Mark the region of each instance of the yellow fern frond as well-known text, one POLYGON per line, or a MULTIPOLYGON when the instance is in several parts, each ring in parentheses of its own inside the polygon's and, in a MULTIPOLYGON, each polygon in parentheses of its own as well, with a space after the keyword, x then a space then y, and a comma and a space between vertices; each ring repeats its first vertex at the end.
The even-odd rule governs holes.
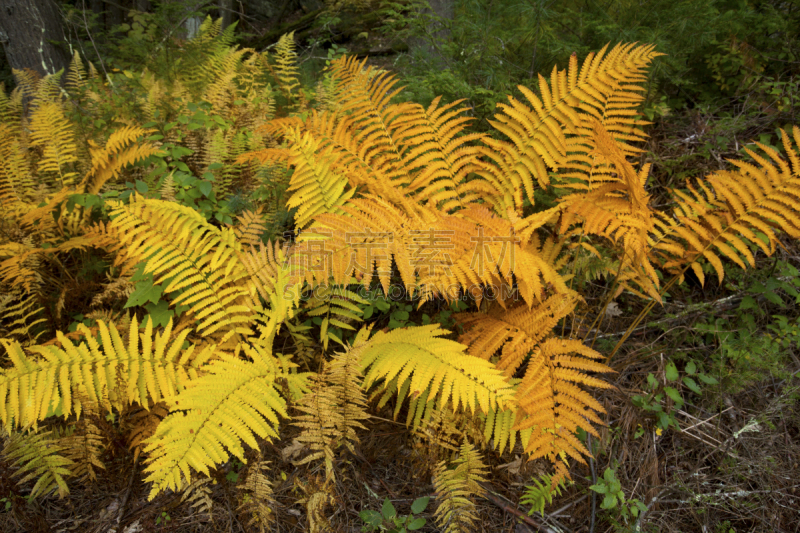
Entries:
POLYGON ((157 493, 165 489, 176 490, 183 486, 183 481, 192 482, 191 468, 209 477, 209 467, 227 461, 231 453, 245 462, 243 443, 257 449, 256 436, 269 439, 277 437, 278 415, 287 417, 285 402, 276 388, 276 380, 283 378, 293 380, 295 375, 287 375, 270 354, 257 344, 253 346, 244 344, 244 353, 252 362, 236 357, 222 354, 204 368, 205 374, 192 382, 192 386, 167 401, 170 406, 170 415, 165 418, 147 444, 148 461, 146 482, 154 483, 149 498, 154 498, 157 493))
POLYGON ((213 354, 213 348, 207 348, 196 354, 194 346, 182 351, 182 345, 189 331, 185 330, 170 343, 171 321, 162 334, 153 335, 152 321, 148 320, 145 330, 141 335, 135 317, 131 322, 127 347, 115 326, 99 321, 98 326, 101 345, 90 330, 81 324, 77 330, 85 336, 85 341, 76 346, 59 331, 56 335, 63 348, 51 345, 29 347, 29 351, 38 355, 39 359, 29 358, 18 343, 0 339, 13 365, 0 376, 0 419, 6 427, 35 424, 56 411, 66 417, 73 412, 80 414, 84 403, 108 408, 134 402, 146 406, 151 402, 175 395, 197 376, 197 371, 213 354))
POLYGON ((796 146, 800 146, 800 129, 793 127, 793 143, 787 132, 781 130, 783 144, 790 161, 785 161, 770 147, 756 143, 767 157, 748 149, 747 152, 756 162, 730 161, 738 169, 734 171, 719 171, 709 176, 696 187, 688 185, 688 193, 673 191, 678 200, 674 220, 662 222, 656 235, 660 237, 653 248, 667 259, 663 267, 674 272, 689 265, 703 280, 702 271, 696 264, 702 257, 713 266, 721 284, 724 274, 723 257, 742 267, 755 265, 755 259, 750 250, 750 244, 755 245, 769 257, 779 243, 777 232, 782 230, 794 238, 800 237, 800 159, 796 146))
POLYGON ((414 398, 427 391, 429 403, 437 401, 438 409, 451 404, 454 410, 460 406, 474 414, 476 407, 486 414, 491 409, 501 407, 511 400, 513 389, 494 365, 482 359, 465 354, 465 345, 441 337, 450 333, 436 325, 396 329, 387 333, 378 331, 368 341, 369 329, 362 329, 356 337, 354 349, 366 344, 361 350, 361 367, 365 372, 364 387, 368 388, 381 379, 388 383, 394 383, 398 390, 405 389, 414 398))
POLYGON ((288 208, 297 208, 295 221, 298 228, 304 228, 317 216, 324 213, 337 213, 342 205, 353 196, 355 189, 344 190, 348 183, 347 178, 332 169, 334 156, 331 149, 320 151, 318 142, 307 134, 302 134, 297 130, 289 131, 287 136, 291 143, 289 164, 295 167, 288 191, 293 193, 286 203, 288 208))
POLYGON ((297 55, 295 51, 294 31, 281 36, 276 46, 276 70, 281 89, 290 101, 295 101, 299 95, 298 90, 300 86, 299 78, 299 70, 297 66, 297 55))
POLYGON ((25 157, 23 147, 12 126, 0 123, 0 203, 5 209, 9 209, 13 203, 25 203, 34 194, 35 184, 25 157))
POLYGON ((483 463, 480 453, 470 444, 466 442, 461 445, 459 457, 452 463, 453 469, 448 468, 447 461, 443 461, 438 465, 434 474, 434 486, 439 504, 435 513, 437 524, 444 533, 467 533, 475 531, 477 514, 472 498, 479 497, 486 492, 480 483, 485 481, 488 474, 488 469, 483 463))
POLYGON ((42 156, 37 165, 38 172, 47 175, 52 175, 61 187, 67 187, 73 185, 77 177, 77 172, 73 168, 78 161, 77 149, 71 125, 64 114, 64 110, 60 104, 53 101, 38 100, 37 105, 31 113, 30 120, 30 146, 41 150, 42 156))
POLYGON ((165 201, 132 197, 128 205, 116 202, 109 202, 112 209, 112 227, 118 232, 121 242, 127 245, 126 256, 145 262, 145 273, 152 273, 156 284, 169 280, 164 292, 175 295, 173 305, 188 305, 198 323, 197 332, 205 336, 220 331, 222 344, 236 334, 249 335, 254 310, 251 298, 239 283, 247 274, 236 258, 237 245, 233 230, 220 230, 208 223, 202 215, 192 208, 165 201))
POLYGON ((97 194, 105 183, 117 177, 120 171, 129 164, 133 164, 150 156, 160 153, 159 149, 151 143, 140 143, 139 138, 147 134, 148 130, 132 126, 126 126, 114 131, 109 137, 104 148, 100 148, 90 141, 90 149, 92 160, 91 169, 84 178, 80 186, 86 194, 97 194))

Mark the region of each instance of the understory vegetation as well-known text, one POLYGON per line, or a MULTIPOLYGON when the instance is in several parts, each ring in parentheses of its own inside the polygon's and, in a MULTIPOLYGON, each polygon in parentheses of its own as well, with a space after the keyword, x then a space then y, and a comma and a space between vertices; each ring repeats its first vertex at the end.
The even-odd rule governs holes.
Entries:
POLYGON ((795 125, 800 21, 795 3, 699 1, 631 3, 464 0, 447 13, 418 2, 332 2, 278 18, 270 28, 247 16, 229 26, 209 7, 197 7, 198 24, 188 36, 174 1, 129 13, 122 25, 106 30, 78 4, 62 4, 73 61, 55 75, 7 69, 0 91, 0 531, 190 531, 697 532, 797 531, 800 479, 800 129, 795 125))

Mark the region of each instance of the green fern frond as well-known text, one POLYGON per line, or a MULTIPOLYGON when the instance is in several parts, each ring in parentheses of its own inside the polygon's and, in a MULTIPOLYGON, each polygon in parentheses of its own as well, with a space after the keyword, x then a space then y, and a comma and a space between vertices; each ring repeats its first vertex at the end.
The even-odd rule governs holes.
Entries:
POLYGON ((520 500, 520 505, 531 506, 530 515, 536 512, 543 516, 545 506, 551 504, 555 496, 560 496, 562 491, 566 484, 563 479, 554 479, 553 475, 543 474, 540 479, 532 478, 534 485, 525 487, 526 489, 520 500))
POLYGON ((36 478, 36 482, 31 490, 30 497, 34 498, 56 492, 60 498, 68 495, 69 491, 65 478, 72 475, 70 468, 74 463, 61 454, 65 451, 51 431, 39 430, 29 430, 11 434, 3 450, 3 455, 18 469, 13 475, 23 477, 17 481, 20 485, 36 478))
POLYGON ((338 338, 333 331, 329 329, 331 326, 348 330, 356 330, 351 324, 362 322, 363 311, 357 304, 366 305, 368 301, 353 292, 340 287, 320 284, 311 287, 311 296, 305 303, 305 311, 308 316, 315 317, 321 317, 320 331, 319 335, 323 343, 323 350, 328 349, 329 340, 333 340, 343 346, 343 340, 338 338))

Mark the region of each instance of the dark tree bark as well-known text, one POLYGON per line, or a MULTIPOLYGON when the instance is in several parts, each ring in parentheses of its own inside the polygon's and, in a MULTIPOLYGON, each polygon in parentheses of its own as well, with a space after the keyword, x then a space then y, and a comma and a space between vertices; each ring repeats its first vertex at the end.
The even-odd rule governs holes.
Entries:
POLYGON ((42 75, 52 74, 69 66, 70 57, 65 48, 53 43, 65 41, 62 26, 62 19, 55 3, 50 0, 0 0, 0 41, 3 45, 8 63, 15 69, 31 69, 42 75))
POLYGON ((228 27, 234 20, 233 5, 233 0, 218 0, 218 4, 221 20, 222 18, 222 28, 224 29, 228 27))

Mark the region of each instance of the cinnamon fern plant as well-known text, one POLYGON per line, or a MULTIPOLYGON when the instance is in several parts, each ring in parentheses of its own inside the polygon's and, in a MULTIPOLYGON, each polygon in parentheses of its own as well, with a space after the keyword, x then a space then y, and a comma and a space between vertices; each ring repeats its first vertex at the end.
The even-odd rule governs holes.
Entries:
MULTIPOLYGON (((26 114, 9 112, 9 100, 0 101, 0 202, 17 220, 0 247, 2 282, 17 289, 1 302, 8 363, 0 375, 0 416, 9 441, 6 453, 26 479, 37 479, 36 493, 68 492, 67 480, 97 463, 99 441, 84 438, 85 453, 69 454, 56 429, 62 423, 78 424, 89 413, 115 413, 127 425, 133 450, 143 454, 151 499, 164 490, 199 490, 196 481, 266 439, 278 439, 294 405, 301 414, 294 419, 309 454, 300 462, 324 461, 327 482, 335 479, 338 448, 355 449, 369 410, 391 404, 412 430, 447 419, 458 441, 447 445, 458 457, 449 469, 446 459, 432 471, 441 502, 436 517, 446 531, 469 531, 474 515, 468 496, 480 494, 486 471, 479 449, 507 450, 520 444, 529 458, 550 461, 553 488, 569 476, 569 461, 585 462, 589 452, 578 437, 580 430, 596 436, 604 410, 591 391, 606 388, 604 356, 560 328, 583 301, 574 284, 586 256, 604 259, 601 275, 614 280, 612 294, 633 293, 653 304, 691 268, 702 281, 705 263, 722 279, 730 265, 753 266, 755 246, 767 255, 774 253, 780 232, 800 236, 800 129, 782 133, 786 158, 762 144, 732 169, 687 182, 666 212, 654 208, 647 189, 648 167, 635 164, 647 125, 637 113, 649 64, 660 55, 650 46, 627 44, 605 49, 554 71, 501 105, 491 123, 497 135, 467 133, 468 108, 436 99, 429 107, 393 101, 400 90, 394 77, 349 57, 336 60, 327 74, 324 106, 314 109, 301 101, 289 59, 283 58, 277 88, 290 104, 288 116, 256 118, 258 147, 225 162, 240 169, 285 166, 292 170, 284 205, 294 209, 294 238, 283 243, 263 241, 263 216, 248 211, 234 224, 215 224, 189 205, 134 193, 126 200, 105 199, 107 219, 89 226, 85 212, 64 213, 68 195, 100 191, 125 164, 147 157, 164 139, 139 140, 143 130, 121 128, 85 162, 58 109, 65 104, 54 82, 39 81, 36 106, 26 114), (164 329, 150 316, 104 319, 50 339, 31 338, 35 295, 44 282, 36 269, 41 256, 92 245, 105 250, 118 268, 152 278, 175 313, 164 329), (453 315, 457 330, 435 323, 380 330, 363 321, 364 289, 378 289, 388 296, 400 291, 420 306, 431 300, 470 299, 469 310, 453 315), (553 207, 539 207, 536 191, 558 192, 553 207), (36 169, 26 154, 39 149, 36 169), (468 431, 466 421, 477 422, 483 431, 468 431), (30 199, 42 194, 42 207, 30 199)), ((264 461, 257 462, 243 485, 255 523, 264 528, 270 518, 270 486, 264 461)), ((232 75, 205 96, 214 107, 222 90, 232 102, 243 85, 232 75)), ((314 524, 327 497, 321 491, 304 498, 314 524)), ((236 56, 219 56, 221 73, 250 68, 236 56)))

